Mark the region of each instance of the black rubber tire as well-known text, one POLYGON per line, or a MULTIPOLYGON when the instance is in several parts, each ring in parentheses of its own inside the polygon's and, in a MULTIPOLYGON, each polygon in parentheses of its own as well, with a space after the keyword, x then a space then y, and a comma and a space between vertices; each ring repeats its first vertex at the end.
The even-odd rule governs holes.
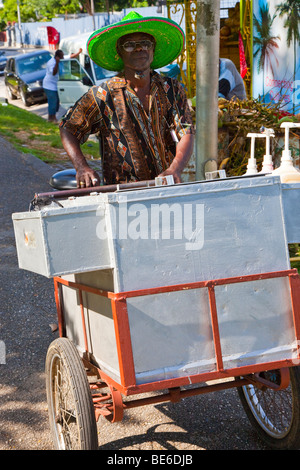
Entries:
MULTIPOLYGON (((277 391, 268 388, 263 391, 252 385, 240 387, 238 389, 238 393, 245 411, 252 425, 261 439, 269 448, 279 450, 292 450, 300 449, 300 371, 299 367, 293 367, 289 368, 290 376, 289 388, 277 391)), ((280 377, 279 371, 269 371, 269 375, 273 373, 275 383, 276 381, 276 374, 280 377)))
POLYGON ((20 96, 21 100, 26 107, 28 107, 32 104, 26 99, 26 96, 22 88, 20 91, 20 96))
POLYGON ((16 100, 17 98, 12 92, 9 86, 6 86, 6 93, 9 100, 16 100))
POLYGON ((45 370, 46 370, 46 384, 49 418, 55 449, 64 450, 98 450, 98 442, 97 427, 91 393, 86 373, 82 361, 76 348, 72 342, 66 338, 58 338, 50 344, 47 354, 45 370))

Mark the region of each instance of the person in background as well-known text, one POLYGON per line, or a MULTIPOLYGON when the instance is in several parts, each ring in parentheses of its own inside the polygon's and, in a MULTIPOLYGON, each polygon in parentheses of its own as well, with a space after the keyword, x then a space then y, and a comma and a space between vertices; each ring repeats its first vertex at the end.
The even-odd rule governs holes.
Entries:
POLYGON ((9 48, 12 44, 11 37, 11 32, 12 28, 11 23, 12 22, 8 21, 5 30, 7 33, 7 45, 9 48))
POLYGON ((237 98, 240 100, 244 100, 247 98, 246 93, 245 86, 242 78, 233 62, 230 59, 220 58, 219 63, 219 98, 224 98, 228 100, 237 98))
POLYGON ((12 36, 12 42, 13 46, 16 46, 16 22, 14 21, 13 20, 11 28, 12 36))
POLYGON ((183 87, 177 80, 162 76, 154 70, 173 62, 183 50, 185 37, 181 28, 172 20, 161 17, 144 17, 135 12, 131 12, 119 22, 102 28, 92 34, 87 43, 88 54, 96 64, 108 70, 119 72, 116 76, 97 86, 92 87, 65 115, 60 125, 61 136, 63 145, 76 170, 77 187, 99 186, 99 176, 87 163, 80 147, 88 138, 90 134, 100 133, 103 144, 102 156, 104 184, 114 184, 150 180, 158 176, 172 175, 175 183, 181 182, 181 174, 193 151, 194 139, 194 131, 191 114, 183 87))
POLYGON ((59 109, 59 100, 58 89, 57 85, 59 77, 59 64, 60 60, 64 59, 74 58, 78 57, 82 50, 81 48, 77 53, 65 56, 62 50, 58 49, 55 54, 47 63, 46 70, 46 74, 43 80, 43 86, 45 93, 47 97, 48 105, 48 121, 53 122, 57 122, 56 115, 59 109))

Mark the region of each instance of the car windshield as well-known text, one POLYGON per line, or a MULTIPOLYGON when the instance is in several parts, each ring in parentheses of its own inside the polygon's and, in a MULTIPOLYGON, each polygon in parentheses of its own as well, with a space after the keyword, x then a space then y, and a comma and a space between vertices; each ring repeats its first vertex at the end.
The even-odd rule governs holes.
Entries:
POLYGON ((31 73, 36 71, 45 69, 47 63, 51 58, 52 57, 50 53, 42 53, 36 55, 22 58, 17 61, 16 62, 16 67, 17 73, 21 75, 31 73))
POLYGON ((102 80, 103 79, 112 77, 116 75, 116 72, 110 71, 103 68, 94 63, 94 67, 97 81, 98 80, 102 80))

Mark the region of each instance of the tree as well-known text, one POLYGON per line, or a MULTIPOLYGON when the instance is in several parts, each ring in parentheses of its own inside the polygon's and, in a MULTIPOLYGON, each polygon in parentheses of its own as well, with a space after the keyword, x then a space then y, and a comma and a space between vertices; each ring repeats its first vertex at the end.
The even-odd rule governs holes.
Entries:
MULTIPOLYGON (((286 16, 284 24, 284 27, 287 28, 287 45, 290 47, 292 40, 293 42, 294 62, 293 79, 294 82, 296 77, 297 49, 297 44, 300 45, 300 0, 285 0, 285 2, 277 6, 276 12, 278 12, 280 17, 286 16)), ((295 93, 293 93, 293 113, 295 113, 295 93)))
POLYGON ((253 22, 257 35, 253 37, 254 46, 257 46, 257 48, 253 55, 255 57, 260 54, 258 61, 258 71, 263 70, 263 96, 264 94, 264 76, 265 66, 269 66, 273 75, 274 75, 274 70, 272 61, 272 57, 274 57, 277 65, 279 64, 278 60, 274 51, 274 49, 278 49, 277 39, 280 39, 280 36, 272 36, 272 32, 271 32, 274 19, 275 19, 276 15, 271 16, 269 12, 269 7, 266 3, 266 5, 260 7, 259 11, 260 15, 260 18, 257 18, 254 14, 253 22))
MULTIPOLYGON (((22 22, 48 20, 50 20, 59 14, 70 14, 80 12, 80 5, 78 0, 20 0, 20 11, 22 22)), ((4 0, 4 8, 0 12, 0 19, 6 21, 18 21, 16 7, 16 0, 4 0)))
POLYGON ((4 7, 0 10, 0 18, 6 25, 7 21, 17 21, 17 15, 16 0, 6 0, 2 3, 4 3, 4 7))
MULTIPOLYGON (((60 14, 66 14, 81 13, 83 8, 88 14, 92 14, 90 0, 81 0, 81 4, 78 0, 20 0, 20 11, 22 22, 50 20, 54 17, 60 14)), ((120 11, 124 8, 135 7, 140 7, 150 5, 156 2, 153 0, 144 1, 132 0, 119 0, 116 2, 109 0, 94 0, 94 7, 96 12, 111 11, 113 10, 120 11)), ((4 8, 0 10, 0 24, 5 25, 9 21, 18 21, 16 6, 16 0, 3 0, 4 8)))

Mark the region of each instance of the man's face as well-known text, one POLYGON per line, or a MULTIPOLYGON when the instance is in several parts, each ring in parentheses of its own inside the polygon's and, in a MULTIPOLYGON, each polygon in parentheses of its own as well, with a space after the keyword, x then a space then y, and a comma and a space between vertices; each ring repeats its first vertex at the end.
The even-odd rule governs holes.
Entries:
POLYGON ((145 33, 133 33, 124 36, 119 39, 117 47, 117 50, 124 63, 124 68, 130 68, 136 70, 141 71, 145 70, 149 68, 153 60, 154 50, 154 45, 155 42, 152 36, 145 33), (135 48, 129 52, 124 49, 123 45, 129 41, 133 41, 137 43, 131 45, 135 48), (149 49, 144 46, 138 41, 151 41, 153 44, 149 49))

